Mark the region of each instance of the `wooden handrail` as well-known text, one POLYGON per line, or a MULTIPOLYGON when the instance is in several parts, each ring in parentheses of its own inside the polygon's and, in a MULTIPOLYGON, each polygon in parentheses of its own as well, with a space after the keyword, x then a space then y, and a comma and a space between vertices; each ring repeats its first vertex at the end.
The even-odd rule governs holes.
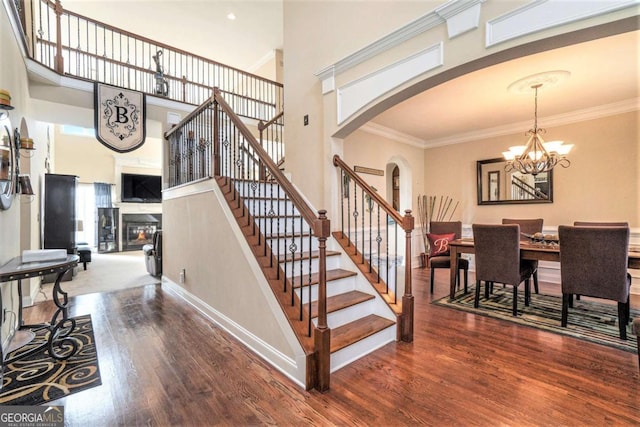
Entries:
POLYGON ((206 101, 191 112, 181 120, 181 122, 173 127, 164 134, 165 139, 168 140, 171 135, 175 132, 181 129, 181 125, 188 122, 198 115, 203 111, 209 108, 215 101, 215 93, 206 101))
MULTIPOLYGON (((412 234, 415 224, 415 219, 411 214, 411 210, 405 210, 405 215, 401 216, 393 207, 376 192, 371 190, 371 187, 346 164, 338 155, 334 155, 333 160, 334 166, 340 168, 343 174, 353 180, 361 190, 369 196, 390 217, 405 231, 405 257, 409 268, 405 268, 404 293, 402 297, 402 312, 399 319, 399 335, 401 340, 407 342, 413 342, 414 299, 412 292, 412 276, 411 272, 412 248, 412 234)), ((363 256, 362 263, 365 263, 364 250, 362 256, 363 256)))
POLYGON ((271 125, 277 122, 277 120, 281 118, 284 114, 284 111, 279 112, 275 117, 270 120, 266 122, 264 122, 260 121, 258 125, 258 130, 261 131, 265 129, 271 125))
POLYGON ((341 168, 344 172, 346 174, 352 179, 377 203, 381 206, 386 213, 390 216, 406 231, 412 231, 414 227, 413 221, 407 221, 405 217, 401 216, 393 207, 376 192, 371 190, 369 185, 363 179, 350 169, 350 167, 336 154, 333 158, 333 162, 334 166, 341 168))
POLYGON ((59 10, 61 14, 65 14, 92 23, 109 30, 132 38, 138 40, 149 43, 162 48, 171 50, 184 55, 199 59, 205 62, 239 72, 240 73, 265 82, 283 87, 282 83, 272 81, 268 79, 225 64, 223 64, 196 54, 191 53, 164 43, 118 28, 108 24, 63 8, 63 7, 59 0, 54 1, 50 0, 39 0, 46 4, 57 12, 56 8, 59 3, 59 10))
POLYGON ((214 95, 215 100, 223 110, 227 113, 229 117, 264 163, 265 166, 278 183, 285 191, 289 196, 301 215, 313 230, 316 237, 329 237, 329 230, 324 230, 323 221, 319 220, 314 212, 308 205, 294 186, 284 176, 278 167, 270 157, 245 125, 233 111, 223 98, 218 88, 214 88, 214 95))

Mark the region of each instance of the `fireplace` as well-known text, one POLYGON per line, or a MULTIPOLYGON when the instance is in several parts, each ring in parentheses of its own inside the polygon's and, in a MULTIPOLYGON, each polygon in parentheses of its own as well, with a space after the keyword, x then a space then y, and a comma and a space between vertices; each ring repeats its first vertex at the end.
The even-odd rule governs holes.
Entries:
POLYGON ((122 230, 122 251, 140 250, 144 245, 153 243, 153 236, 156 231, 161 229, 162 214, 122 214, 123 225, 122 230))

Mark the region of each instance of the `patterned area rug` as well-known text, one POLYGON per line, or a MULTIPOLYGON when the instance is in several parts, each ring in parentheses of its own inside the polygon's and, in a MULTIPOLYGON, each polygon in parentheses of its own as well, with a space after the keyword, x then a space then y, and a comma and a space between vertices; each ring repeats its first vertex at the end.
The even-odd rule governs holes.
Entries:
MULTIPOLYGON (((631 324, 627 325, 627 341, 620 340, 617 322, 617 303, 610 304, 584 300, 574 301, 574 307, 569 309, 568 324, 566 328, 560 327, 561 319, 562 297, 532 293, 530 307, 525 307, 523 292, 519 292, 518 301, 518 317, 512 317, 512 287, 497 285, 493 293, 488 300, 484 300, 484 285, 481 289, 480 305, 478 309, 473 308, 475 287, 471 287, 466 295, 460 290, 452 301, 448 301, 448 296, 435 301, 434 304, 507 321, 585 340, 631 352, 637 352, 637 343, 636 336, 631 333, 631 324)), ((631 318, 640 317, 640 310, 631 309, 631 318)))
MULTIPOLYGON (((90 315, 76 317, 76 327, 70 336, 76 340, 79 345, 76 353, 67 360, 57 360, 50 357, 46 345, 31 355, 8 364, 4 368, 4 373, 0 395, 0 405, 37 405, 63 397, 101 384, 101 380, 91 319, 90 315)), ((8 354, 5 359, 10 359, 19 353, 24 352, 46 341, 49 333, 48 329, 40 329, 31 343, 8 354)))

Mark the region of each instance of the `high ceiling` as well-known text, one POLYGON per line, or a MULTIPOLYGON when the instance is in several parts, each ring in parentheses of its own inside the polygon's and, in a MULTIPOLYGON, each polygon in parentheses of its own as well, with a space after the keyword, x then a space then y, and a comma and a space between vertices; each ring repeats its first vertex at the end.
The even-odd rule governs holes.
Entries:
POLYGON ((514 94, 506 89, 513 82, 533 74, 555 70, 564 70, 571 73, 570 77, 558 86, 540 89, 538 100, 539 125, 545 128, 545 120, 559 120, 562 116, 588 113, 611 104, 635 105, 637 110, 640 93, 640 32, 636 31, 544 52, 486 68, 442 84, 411 98, 381 114, 371 121, 375 124, 396 130, 421 141, 424 146, 435 146, 463 140, 472 134, 498 132, 503 128, 507 134, 515 126, 521 127, 523 132, 533 125, 534 93, 514 94))
MULTIPOLYGON (((526 131, 533 122, 533 94, 517 95, 506 90, 510 83, 529 75, 552 70, 566 70, 572 74, 562 85, 549 89, 542 88, 539 95, 539 124, 544 128, 551 119, 616 103, 634 104, 637 110, 640 96, 640 32, 635 31, 545 52, 493 66, 442 84, 409 99, 374 118, 371 122, 378 128, 391 130, 421 146, 428 147, 463 141, 480 133, 493 134, 505 129, 526 131)), ((282 0, 211 0, 205 1, 183 0, 66 0, 63 5, 68 9, 241 69, 252 71, 276 49, 282 49, 282 0), (232 11, 237 17, 232 21, 226 17, 232 11)))
POLYGON ((251 72, 257 67, 277 49, 283 49, 283 15, 282 0, 91 0, 63 0, 63 7, 69 10, 146 37, 205 57, 230 66, 251 72), (226 16, 233 12, 235 19, 231 20, 226 16))

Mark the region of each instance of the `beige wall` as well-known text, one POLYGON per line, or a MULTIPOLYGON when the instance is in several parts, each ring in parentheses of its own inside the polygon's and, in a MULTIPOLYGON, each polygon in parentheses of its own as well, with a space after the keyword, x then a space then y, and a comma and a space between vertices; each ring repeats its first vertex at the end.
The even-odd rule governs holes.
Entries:
POLYGON ((323 187, 334 177, 326 177, 326 166, 331 164, 332 151, 329 146, 331 140, 324 130, 326 121, 335 121, 335 116, 325 116, 324 101, 321 91, 321 82, 314 74, 336 61, 361 48, 369 42, 386 34, 437 6, 442 2, 414 2, 410 1, 388 2, 364 2, 284 1, 284 62, 285 112, 286 168, 292 175, 292 179, 318 209, 330 207, 323 187), (303 115, 309 115, 309 126, 303 126, 303 115))
POLYGON ((634 112, 547 129, 547 140, 560 139, 576 145, 570 154, 571 166, 566 169, 559 167, 554 170, 554 202, 550 204, 502 205, 477 206, 476 177, 476 161, 499 157, 506 148, 525 138, 522 133, 425 150, 425 187, 427 193, 448 195, 461 202, 463 222, 467 224, 475 223, 499 223, 503 217, 544 218, 546 227, 572 223, 576 220, 597 220, 628 221, 631 227, 640 227, 640 219, 638 205, 639 189, 638 162, 640 135, 638 126, 639 112, 634 112))
POLYGON ((100 182, 118 184, 120 179, 117 165, 124 164, 124 172, 137 173, 144 173, 154 175, 161 175, 162 141, 158 138, 147 136, 145 143, 139 148, 129 153, 118 153, 106 147, 93 137, 71 135, 63 133, 60 126, 55 126, 54 172, 60 174, 70 174, 79 176, 79 182, 87 183, 100 182))
POLYGON ((356 131, 344 140, 344 153, 341 157, 350 167, 359 166, 376 169, 384 171, 384 176, 378 176, 370 174, 359 174, 367 183, 375 187, 380 195, 388 202, 392 204, 390 165, 395 164, 399 166, 400 172, 401 189, 400 208, 401 214, 406 209, 412 209, 415 215, 418 209, 414 205, 418 194, 423 194, 424 188, 424 149, 391 140, 385 137, 362 131, 356 131))
POLYGON ((304 384, 304 366, 295 367, 295 363, 302 363, 304 356, 301 348, 281 310, 277 308, 278 304, 223 197, 215 180, 208 180, 197 184, 167 191, 163 204, 163 218, 171 218, 163 224, 163 276, 175 284, 179 284, 197 300, 195 304, 201 309, 259 353, 270 350, 272 362, 304 384), (279 357, 273 357, 274 351, 296 362, 278 363, 279 357), (183 268, 186 272, 184 284, 180 284, 180 272, 183 268), (257 338, 255 345, 249 343, 257 338))

